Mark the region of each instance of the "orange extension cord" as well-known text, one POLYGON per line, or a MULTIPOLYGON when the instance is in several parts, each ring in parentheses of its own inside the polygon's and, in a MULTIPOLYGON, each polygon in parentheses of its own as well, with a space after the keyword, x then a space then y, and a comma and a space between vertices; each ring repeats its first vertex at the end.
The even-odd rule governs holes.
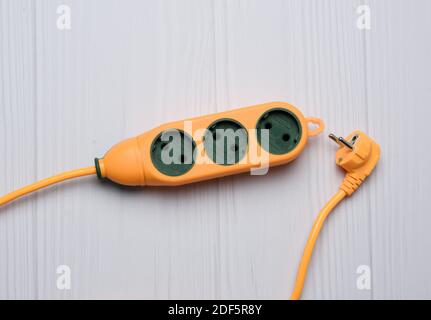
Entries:
MULTIPOLYGON (((320 212, 314 224, 308 239, 299 267, 297 274, 295 286, 290 300, 296 300, 300 299, 301 294, 304 284, 307 271, 315 244, 319 234, 326 219, 330 213, 347 195, 343 190, 339 190, 320 212)), ((18 198, 26 195, 30 193, 57 183, 74 178, 96 174, 96 168, 93 166, 63 173, 37 182, 12 192, 0 198, 0 207, 18 198)))
POLYGON ((39 181, 5 195, 5 196, 0 197, 0 207, 18 198, 38 190, 57 183, 74 178, 95 174, 96 174, 96 169, 93 165, 92 167, 90 167, 79 169, 67 172, 39 181))
POLYGON ((320 212, 314 224, 305 247, 302 258, 300 262, 295 284, 293 292, 291 296, 291 300, 299 300, 301 295, 310 261, 315 244, 319 234, 326 219, 334 208, 345 198, 347 194, 343 190, 339 190, 329 201, 323 208, 320 212))

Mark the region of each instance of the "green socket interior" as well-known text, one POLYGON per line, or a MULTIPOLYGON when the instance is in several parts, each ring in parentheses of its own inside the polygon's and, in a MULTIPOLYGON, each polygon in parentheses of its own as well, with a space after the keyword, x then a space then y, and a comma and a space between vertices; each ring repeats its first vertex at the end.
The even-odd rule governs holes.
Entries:
POLYGON ((194 158, 196 150, 196 145, 192 138, 181 130, 171 129, 163 132, 155 138, 151 146, 151 158, 154 166, 162 173, 169 176, 179 176, 188 172, 194 165, 194 158))
POLYGON ((272 109, 264 113, 259 120, 256 126, 257 132, 257 138, 259 143, 264 149, 272 154, 280 155, 285 154, 293 150, 300 141, 302 133, 301 123, 293 113, 286 109, 276 108, 277 109, 272 109), (269 143, 265 144, 262 144, 262 129, 266 129, 269 130, 269 143))
POLYGON ((246 154, 248 146, 248 135, 246 129, 237 121, 230 119, 220 119, 209 126, 205 134, 204 139, 205 152, 213 162, 222 165, 230 165, 238 163, 246 154))

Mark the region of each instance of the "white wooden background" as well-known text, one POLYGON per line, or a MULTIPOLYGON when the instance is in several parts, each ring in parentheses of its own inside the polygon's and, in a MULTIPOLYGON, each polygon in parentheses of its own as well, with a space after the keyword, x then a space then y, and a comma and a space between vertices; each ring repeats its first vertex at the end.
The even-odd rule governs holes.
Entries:
POLYGON ((322 117, 327 125, 326 133, 313 140, 299 160, 261 177, 239 176, 173 189, 124 189, 89 177, 52 187, 0 209, 0 298, 60 299, 97 298, 286 299, 290 296, 299 259, 314 218, 323 204, 337 189, 344 175, 334 164, 335 145, 325 137, 330 132, 345 135, 357 128, 366 131, 382 145, 382 158, 375 173, 354 196, 340 205, 331 216, 318 241, 303 295, 305 299, 390 299, 431 298, 431 153, 429 149, 431 106, 431 0, 180 0, 173 1, 54 0, 0 0, 0 195, 61 171, 92 165, 93 158, 101 156, 115 143, 165 122, 274 100, 293 102, 305 115, 322 117), (356 268, 361 265, 371 266, 372 290, 358 290, 356 268), (57 7, 63 3, 71 7, 71 30, 57 30, 57 7), (366 3, 371 7, 371 30, 358 30, 356 8, 366 3), (71 290, 59 290, 56 286, 58 265, 68 265, 71 270, 71 290))

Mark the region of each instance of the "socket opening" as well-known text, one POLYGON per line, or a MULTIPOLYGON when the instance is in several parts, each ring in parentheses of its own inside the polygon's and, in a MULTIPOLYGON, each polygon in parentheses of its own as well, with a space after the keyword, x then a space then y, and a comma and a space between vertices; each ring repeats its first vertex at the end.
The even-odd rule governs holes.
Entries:
POLYGON ((182 130, 176 129, 169 129, 159 134, 154 140, 151 146, 151 158, 154 166, 162 173, 169 176, 181 176, 191 170, 194 165, 194 161, 196 149, 196 145, 192 138, 182 130))
POLYGON ((265 150, 272 154, 280 155, 288 153, 295 149, 299 142, 302 136, 302 129, 300 121, 293 113, 286 109, 280 108, 276 108, 267 111, 261 116, 256 125, 258 142, 265 150), (262 143, 262 137, 268 137, 269 141, 262 143), (268 135, 262 134, 264 130, 268 130, 268 135))
POLYGON ((203 138, 204 142, 205 152, 212 161, 220 165, 232 165, 237 163, 243 159, 248 149, 248 134, 246 129, 238 122, 232 119, 220 119, 211 124, 207 129, 203 138))

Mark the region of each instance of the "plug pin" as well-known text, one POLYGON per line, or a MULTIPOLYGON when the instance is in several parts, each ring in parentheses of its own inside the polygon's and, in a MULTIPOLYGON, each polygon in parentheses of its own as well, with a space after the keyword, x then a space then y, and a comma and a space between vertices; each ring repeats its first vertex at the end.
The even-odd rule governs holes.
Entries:
POLYGON ((341 145, 341 144, 349 148, 349 149, 353 149, 353 145, 349 142, 347 141, 342 137, 338 137, 335 135, 331 133, 330 135, 329 133, 329 138, 335 142, 339 145, 341 145))

